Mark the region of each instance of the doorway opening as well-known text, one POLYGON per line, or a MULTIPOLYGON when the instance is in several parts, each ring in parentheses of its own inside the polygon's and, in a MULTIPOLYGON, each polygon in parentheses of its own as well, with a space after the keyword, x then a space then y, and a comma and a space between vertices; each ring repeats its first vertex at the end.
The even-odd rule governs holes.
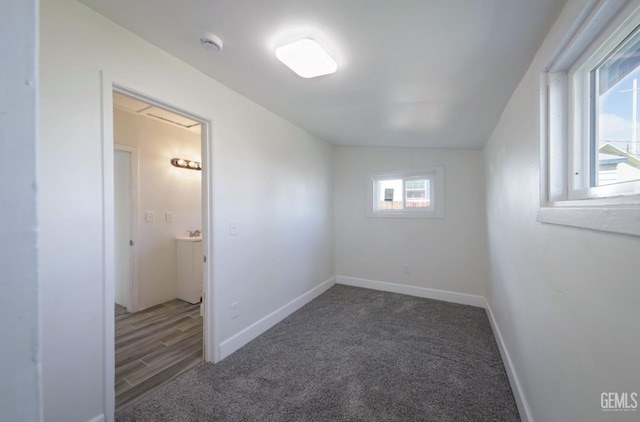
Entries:
POLYGON ((201 133, 199 122, 114 91, 113 95, 114 151, 114 164, 115 282, 114 286, 115 308, 115 379, 116 409, 127 404, 176 375, 189 369, 203 360, 203 319, 201 313, 203 290, 202 208, 201 133))
POLYGON ((211 136, 211 121, 165 103, 119 84, 103 73, 103 116, 105 276, 105 416, 112 421, 116 407, 121 407, 202 361, 218 361, 214 327, 212 262, 206 258, 212 251, 211 136), (149 125, 164 126, 167 136, 147 130, 149 125), (197 163, 186 167, 173 165, 177 159, 197 163), (183 140, 178 133, 186 134, 183 140))

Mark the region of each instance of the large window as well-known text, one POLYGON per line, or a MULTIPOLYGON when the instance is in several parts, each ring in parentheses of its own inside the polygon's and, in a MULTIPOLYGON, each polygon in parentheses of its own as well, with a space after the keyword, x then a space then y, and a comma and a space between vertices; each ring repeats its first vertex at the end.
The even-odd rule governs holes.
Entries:
POLYGON ((442 218, 444 214, 444 167, 435 167, 418 171, 385 173, 378 173, 370 175, 367 180, 368 199, 367 215, 373 217, 442 218))
POLYGON ((542 173, 542 202, 538 217, 539 221, 630 234, 640 234, 640 137, 638 131, 638 82, 640 78, 640 1, 636 0, 627 3, 602 1, 585 6, 584 21, 571 36, 550 65, 546 77, 542 105, 546 117, 541 159, 547 168, 542 173))

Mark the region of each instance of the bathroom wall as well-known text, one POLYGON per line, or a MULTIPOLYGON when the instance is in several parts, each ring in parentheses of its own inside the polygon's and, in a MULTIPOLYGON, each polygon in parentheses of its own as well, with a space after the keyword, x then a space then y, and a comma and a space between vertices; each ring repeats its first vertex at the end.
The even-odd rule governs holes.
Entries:
POLYGON ((201 177, 203 172, 176 168, 170 164, 170 160, 175 157, 201 161, 201 142, 200 133, 178 127, 162 121, 114 108, 114 143, 136 147, 138 151, 139 177, 139 202, 137 219, 139 223, 140 235, 138 246, 137 275, 139 290, 139 310, 176 298, 176 235, 185 235, 186 231, 201 230, 202 226, 201 177), (149 211, 155 212, 154 222, 147 222, 144 215, 149 211), (166 212, 172 212, 174 216, 173 223, 167 222, 166 212))

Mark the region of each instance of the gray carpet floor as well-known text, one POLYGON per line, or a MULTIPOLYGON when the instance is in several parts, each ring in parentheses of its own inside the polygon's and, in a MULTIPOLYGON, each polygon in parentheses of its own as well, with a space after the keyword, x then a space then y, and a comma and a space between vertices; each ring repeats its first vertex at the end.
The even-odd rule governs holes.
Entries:
POLYGON ((117 412, 116 420, 120 422, 207 421, 520 421, 516 405, 485 311, 479 308, 372 290, 336 285, 253 341, 218 364, 202 364, 157 389, 130 406, 117 412))

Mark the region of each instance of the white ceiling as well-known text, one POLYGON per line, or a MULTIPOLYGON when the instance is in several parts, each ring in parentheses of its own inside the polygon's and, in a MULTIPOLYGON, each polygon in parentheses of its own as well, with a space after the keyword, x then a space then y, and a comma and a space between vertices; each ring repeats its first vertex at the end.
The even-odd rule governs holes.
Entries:
POLYGON ((505 105, 565 1, 561 0, 305 0, 81 0, 86 4, 117 23, 228 86, 319 137, 338 145, 444 148, 482 148, 492 131, 505 105), (335 74, 309 79, 301 79, 276 59, 274 52, 276 46, 303 37, 310 37, 322 44, 337 60, 339 68, 335 74), (211 31, 224 41, 224 51, 217 53, 201 48, 199 40, 202 31, 211 31))

